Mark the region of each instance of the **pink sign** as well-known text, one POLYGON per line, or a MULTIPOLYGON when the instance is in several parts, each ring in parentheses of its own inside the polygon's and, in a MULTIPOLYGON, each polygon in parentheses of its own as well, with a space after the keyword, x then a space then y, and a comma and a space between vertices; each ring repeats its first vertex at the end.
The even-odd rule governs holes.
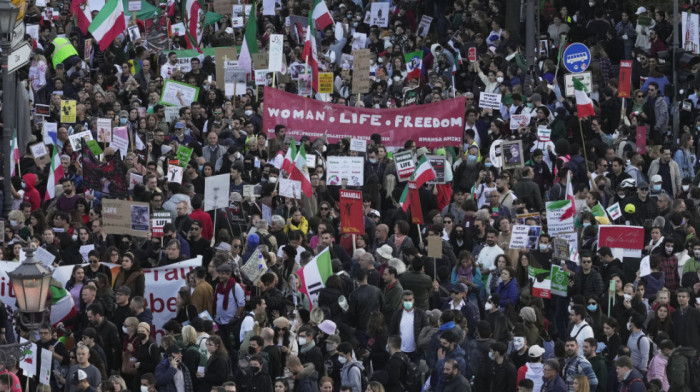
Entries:
POLYGON ((599 228, 598 240, 599 239, 598 247, 606 246, 612 248, 617 248, 642 250, 644 246, 644 228, 642 227, 618 225, 601 225, 599 228))

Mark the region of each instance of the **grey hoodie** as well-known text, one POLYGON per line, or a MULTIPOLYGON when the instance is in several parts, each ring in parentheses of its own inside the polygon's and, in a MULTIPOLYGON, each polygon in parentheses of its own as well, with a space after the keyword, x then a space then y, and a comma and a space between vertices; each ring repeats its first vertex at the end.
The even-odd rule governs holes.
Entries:
POLYGON ((354 360, 345 363, 341 370, 341 385, 346 386, 352 386, 354 392, 362 392, 362 373, 364 370, 363 364, 360 361, 354 360))

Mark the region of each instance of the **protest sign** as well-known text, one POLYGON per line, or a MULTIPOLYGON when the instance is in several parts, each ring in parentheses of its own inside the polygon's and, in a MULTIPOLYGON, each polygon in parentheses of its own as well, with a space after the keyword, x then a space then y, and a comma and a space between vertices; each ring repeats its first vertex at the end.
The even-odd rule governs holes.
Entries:
POLYGON ((552 265, 551 270, 551 293, 558 296, 566 297, 568 288, 569 272, 563 269, 557 265, 552 265))
POLYGON ((129 146, 129 140, 128 131, 127 127, 115 127, 112 131, 112 141, 111 146, 118 150, 120 153, 122 158, 126 156, 129 146))
POLYGON ((562 200, 558 201, 546 202, 547 222, 550 235, 555 236, 560 233, 569 232, 574 231, 574 208, 571 200, 562 200))
POLYGON ((408 180, 411 176, 415 170, 416 163, 410 150, 394 154, 394 160, 397 171, 397 175, 400 182, 408 180))
POLYGON ((367 141, 363 139, 356 138, 352 138, 350 144, 350 151, 365 152, 367 147, 367 141))
POLYGON ((366 48, 367 36, 367 34, 359 32, 354 32, 352 35, 352 40, 353 38, 351 50, 353 51, 366 48))
POLYGON ((156 238, 160 238, 164 236, 163 227, 168 223, 172 223, 172 216, 170 211, 162 210, 160 211, 153 211, 151 214, 151 222, 152 236, 156 238))
POLYGON ((618 98, 631 98, 631 80, 633 61, 631 60, 621 60, 619 65, 618 90, 618 98))
POLYGON ((568 260, 570 250, 569 246, 569 242, 565 239, 556 237, 553 238, 552 247, 553 252, 552 257, 554 259, 564 260, 568 260))
POLYGON ((387 27, 389 22, 390 12, 390 2, 372 2, 370 10, 370 26, 375 25, 379 27, 387 27))
POLYGON ((532 296, 539 298, 551 298, 551 271, 537 268, 530 266, 528 268, 528 276, 531 283, 532 289, 532 296))
POLYGON ((606 208, 606 210, 612 221, 616 220, 622 216, 622 214, 620 206, 618 202, 617 202, 612 205, 606 208))
POLYGON ((326 181, 326 185, 340 185, 346 180, 348 186, 364 186, 364 159, 361 157, 351 157, 329 156, 326 162, 327 166, 326 181))
POLYGON ((296 199, 301 199, 301 182, 299 181, 292 180, 281 178, 277 181, 279 181, 279 195, 285 197, 296 199))
POLYGON ((636 131, 635 152, 641 154, 645 154, 647 149, 646 134, 647 136, 647 127, 640 125, 636 127, 636 131))
POLYGON ((507 141, 503 141, 500 146, 501 151, 501 155, 503 162, 503 169, 509 169, 516 168, 524 166, 524 156, 522 144, 522 140, 509 140, 507 141))
POLYGON ((136 184, 143 184, 143 176, 132 172, 133 173, 129 173, 129 190, 133 190, 136 184))
POLYGON ((513 114, 510 118, 510 130, 515 130, 521 128, 527 127, 530 121, 530 116, 526 114, 513 114))
POLYGON ((298 75, 298 95, 301 96, 311 97, 313 94, 312 86, 312 82, 313 74, 311 73, 303 73, 298 75))
POLYGON ((509 249, 525 249, 534 250, 537 248, 539 237, 541 230, 541 226, 513 225, 509 249))
POLYGON ((60 121, 63 123, 76 123, 76 100, 61 100, 61 104, 60 121))
POLYGON ((90 131, 83 131, 78 133, 74 133, 73 135, 69 135, 69 141, 74 151, 79 151, 82 147, 82 140, 94 140, 90 131))
POLYGON ((551 141, 551 129, 543 127, 538 127, 537 132, 537 140, 541 142, 547 142, 551 141))
POLYGON ((97 141, 103 143, 111 143, 112 139, 112 120, 108 118, 97 118, 97 141))
POLYGON ((165 82, 160 100, 160 103, 165 105, 182 107, 183 106, 191 106, 192 102, 196 101, 199 93, 199 87, 192 86, 184 83, 176 82, 172 80, 165 80, 165 82))
POLYGON ((479 100, 479 107, 482 108, 487 109, 500 110, 501 104, 501 94, 495 93, 491 93, 481 92, 479 100))
POLYGON ((370 67, 370 57, 371 51, 368 49, 360 49, 353 52, 354 61, 353 65, 352 88, 352 94, 369 93, 370 87, 369 73, 370 67))
POLYGON ((243 192, 242 196, 247 199, 251 200, 255 199, 256 193, 256 186, 254 185, 243 185, 243 192))
POLYGON ((592 91, 592 77, 590 71, 583 72, 574 74, 565 74, 565 95, 568 97, 573 97, 575 93, 573 82, 573 78, 575 78, 582 82, 589 92, 592 91))
POLYGON ((386 146, 402 147, 406 139, 414 139, 418 145, 430 148, 450 146, 458 147, 461 143, 464 125, 465 97, 460 97, 435 103, 392 109, 382 109, 360 108, 332 104, 302 97, 275 89, 266 87, 264 91, 265 101, 263 120, 263 127, 271 139, 274 137, 274 129, 276 125, 284 125, 287 129, 287 135, 296 138, 307 136, 313 139, 327 135, 329 143, 337 143, 340 139, 348 137, 360 137, 368 139, 374 133, 379 133, 382 137, 382 144, 386 146))
POLYGON ((184 168, 176 164, 169 164, 167 171, 167 180, 168 182, 181 184, 184 174, 184 168))
POLYGON ((231 0, 214 0, 213 2, 213 6, 214 12, 219 14, 222 15, 230 15, 232 12, 232 5, 233 1, 231 0))
POLYGON ((255 85, 258 86, 264 86, 268 85, 268 80, 267 76, 270 71, 267 69, 257 69, 253 72, 255 72, 255 85))
POLYGON ((427 238, 428 240, 428 257, 430 258, 437 259, 442 258, 442 238, 436 235, 432 235, 427 238))
POLYGON ((403 103, 402 107, 406 107, 410 106, 417 105, 420 97, 420 86, 413 88, 408 88, 404 89, 403 96, 403 103))
POLYGON ((318 92, 323 94, 325 93, 329 94, 333 93, 333 72, 322 72, 318 74, 319 83, 318 81, 319 86, 319 90, 318 92))
POLYGON ((436 174, 436 176, 434 180, 427 182, 430 184, 442 184, 446 183, 445 173, 446 169, 446 157, 441 155, 426 155, 426 157, 432 166, 436 174))
POLYGON ((681 22, 682 40, 682 44, 683 50, 696 54, 700 54, 700 15, 690 12, 682 12, 681 22))
POLYGON ((132 42, 140 39, 141 37, 139 29, 140 28, 136 25, 132 25, 134 26, 129 26, 127 29, 129 38, 132 42))
POLYGON ((230 97, 235 95, 238 96, 245 94, 246 90, 246 69, 238 66, 238 62, 230 60, 225 62, 225 68, 224 85, 225 95, 230 97))
POLYGON ((143 0, 129 0, 128 3, 128 10, 129 12, 140 11, 142 7, 141 5, 141 1, 143 0))
POLYGON ((266 262, 259 248, 256 248, 252 255, 248 259, 246 263, 241 267, 241 271, 245 274, 245 276, 249 279, 255 284, 259 281, 261 276, 268 270, 266 262))
POLYGON ((168 23, 169 23, 168 19, 166 15, 160 15, 144 20, 145 31, 144 46, 149 52, 160 52, 169 49, 168 23))
POLYGON ((38 158, 49 155, 48 154, 47 146, 43 143, 39 143, 35 144, 30 146, 30 147, 32 154, 34 158, 38 158))
POLYGON ((340 211, 341 233, 346 234, 365 234, 364 223, 364 219, 362 195, 362 191, 345 190, 341 188, 340 193, 340 211))
POLYGON ((230 178, 230 174, 222 174, 205 178, 204 211, 210 211, 216 209, 228 207, 229 203, 230 178))
POLYGON ((606 246, 610 248, 624 249, 624 257, 641 257, 641 251, 644 247, 644 228, 636 226, 614 225, 599 225, 598 240, 599 247, 606 246))
POLYGON ((564 232, 557 234, 557 238, 564 240, 568 242, 568 258, 563 258, 563 259, 579 264, 578 245, 578 236, 577 232, 573 231, 571 232, 564 232))
POLYGON ((428 35, 433 18, 427 15, 423 15, 420 21, 420 23, 418 27, 417 34, 418 36, 425 37, 428 35))
POLYGON ((89 244, 91 245, 84 245, 80 246, 79 251, 82 261, 85 263, 89 262, 89 255, 90 251, 95 250, 95 245, 93 244, 89 244))
POLYGON ((183 145, 179 145, 176 154, 176 159, 178 160, 178 164, 184 168, 186 168, 191 158, 193 151, 193 149, 183 145))
POLYGON ((112 199, 103 199, 102 204, 103 226, 106 233, 111 234, 130 235, 136 237, 147 237, 150 229, 150 215, 149 211, 150 207, 149 203, 144 203, 124 200, 112 199))
MULTIPOLYGON (((218 47, 214 49, 215 53, 215 77, 219 88, 223 88, 223 83, 225 79, 225 74, 224 65, 226 61, 234 61, 238 59, 236 47, 218 47)), ((259 55, 259 53, 252 55, 259 55)), ((257 68, 257 62, 256 65, 257 68)))
POLYGON ((273 72, 281 72, 283 65, 282 59, 283 55, 283 35, 279 34, 271 34, 269 42, 269 58, 268 69, 273 72))
POLYGON ((523 224, 524 225, 529 220, 533 220, 537 226, 541 223, 540 214, 536 212, 532 213, 522 214, 518 214, 517 213, 516 218, 519 224, 523 224))
POLYGON ((96 156, 100 156, 104 153, 103 149, 99 146, 98 142, 94 140, 86 140, 85 142, 90 151, 96 156))

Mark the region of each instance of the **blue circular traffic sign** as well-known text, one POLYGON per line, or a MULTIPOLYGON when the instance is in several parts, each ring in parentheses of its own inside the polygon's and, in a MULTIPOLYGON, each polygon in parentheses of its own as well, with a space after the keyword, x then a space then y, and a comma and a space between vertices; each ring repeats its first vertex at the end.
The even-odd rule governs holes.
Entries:
POLYGON ((586 70, 590 64, 591 60, 591 55, 589 50, 583 43, 574 43, 565 48, 562 55, 562 59, 564 66, 569 72, 576 73, 582 72, 586 70))

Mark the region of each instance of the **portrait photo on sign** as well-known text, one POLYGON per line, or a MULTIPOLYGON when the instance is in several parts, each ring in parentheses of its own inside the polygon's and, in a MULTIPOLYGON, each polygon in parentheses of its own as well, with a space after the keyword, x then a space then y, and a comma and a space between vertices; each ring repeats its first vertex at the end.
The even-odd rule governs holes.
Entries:
POLYGON ((503 165, 504 169, 508 169, 512 168, 523 167, 524 163, 524 160, 522 148, 522 143, 521 139, 516 141, 503 141, 501 144, 501 154, 503 161, 503 165))

